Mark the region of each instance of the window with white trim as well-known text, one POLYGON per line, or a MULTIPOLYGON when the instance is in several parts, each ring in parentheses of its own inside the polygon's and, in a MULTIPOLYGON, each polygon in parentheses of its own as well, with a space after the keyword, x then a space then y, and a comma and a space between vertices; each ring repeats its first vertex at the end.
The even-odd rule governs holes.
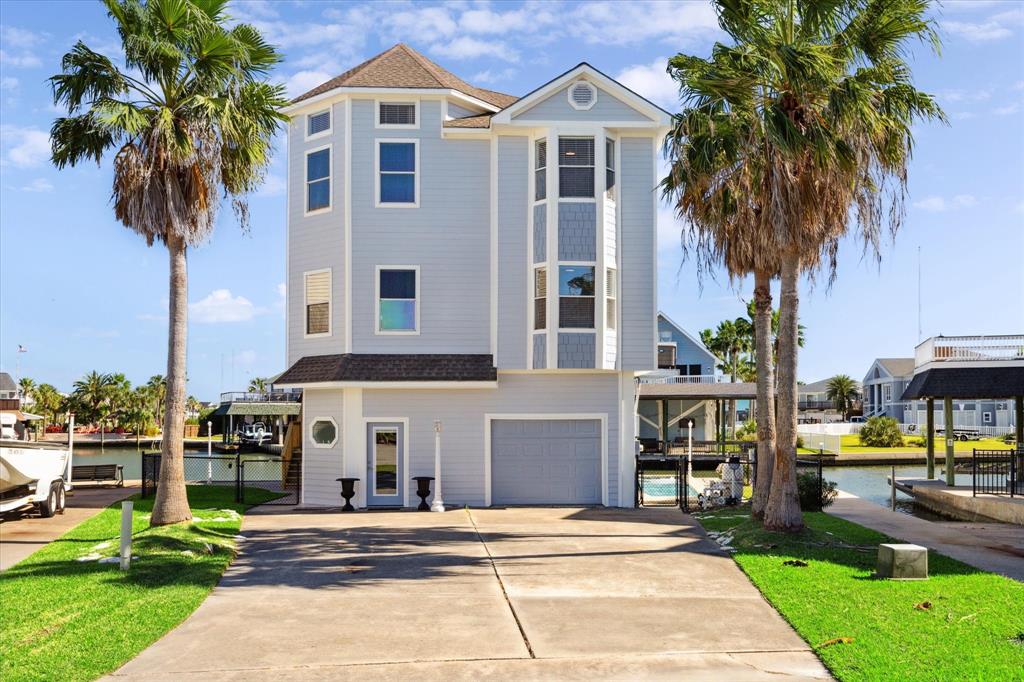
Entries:
POLYGON ((594 138, 559 137, 559 197, 564 198, 594 198, 594 138))
POLYGON ((378 302, 377 311, 377 333, 418 333, 418 270, 414 268, 378 268, 377 281, 378 302))
POLYGON ((613 268, 606 268, 606 328, 613 331, 616 327, 617 282, 617 271, 613 268))
POLYGON ((378 127, 393 127, 412 128, 417 127, 417 107, 415 103, 403 102, 386 102, 380 101, 377 103, 378 109, 378 127))
POLYGON ((331 128, 331 111, 328 109, 323 111, 307 115, 307 128, 306 135, 307 139, 329 132, 331 128))
POLYGON ((305 273, 304 278, 305 300, 305 335, 326 335, 331 333, 330 309, 331 305, 331 271, 329 269, 305 273))
POLYGON ((606 151, 605 160, 606 174, 606 195, 611 199, 615 200, 615 141, 607 137, 605 141, 606 151))
POLYGON ((317 417, 312 421, 310 429, 310 438, 314 447, 323 448, 329 448, 334 446, 338 440, 338 429, 336 421, 332 418, 328 417, 317 417))
POLYGON ((892 402, 892 384, 883 384, 883 402, 892 402))
POLYGON ((380 140, 378 144, 378 204, 383 205, 414 205, 418 202, 416 176, 418 156, 418 149, 415 141, 390 141, 380 140))
POLYGON ((534 172, 535 176, 535 200, 540 201, 546 199, 546 171, 547 149, 547 139, 540 139, 535 141, 535 168, 534 172))
POLYGON ((559 265, 559 327, 565 329, 573 328, 590 329, 595 328, 595 267, 579 265, 559 265))
POLYGON ((547 280, 547 267, 539 267, 534 269, 534 330, 541 330, 546 329, 547 280))
POLYGON ((987 424, 991 424, 992 422, 992 413, 988 411, 984 411, 982 417, 983 415, 983 423, 987 424))
POLYGON ((306 153, 306 211, 311 212, 330 208, 331 200, 331 179, 330 175, 331 157, 331 150, 329 146, 306 153))

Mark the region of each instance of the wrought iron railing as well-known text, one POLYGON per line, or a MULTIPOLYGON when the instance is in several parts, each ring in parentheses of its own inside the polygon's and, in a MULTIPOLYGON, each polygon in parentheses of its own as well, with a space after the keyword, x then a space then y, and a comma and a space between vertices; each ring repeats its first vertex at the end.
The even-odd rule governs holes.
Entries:
POLYGON ((972 496, 981 494, 1017 496, 1024 493, 1024 446, 1018 445, 1017 450, 988 450, 974 449, 972 459, 972 496))

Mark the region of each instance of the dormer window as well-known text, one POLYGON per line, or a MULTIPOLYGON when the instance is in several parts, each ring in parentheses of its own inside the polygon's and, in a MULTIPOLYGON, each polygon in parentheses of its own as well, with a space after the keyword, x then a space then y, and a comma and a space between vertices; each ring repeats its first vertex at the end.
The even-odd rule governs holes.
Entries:
POLYGON ((418 104, 414 102, 399 102, 377 101, 377 111, 376 128, 392 128, 407 129, 418 128, 418 104))

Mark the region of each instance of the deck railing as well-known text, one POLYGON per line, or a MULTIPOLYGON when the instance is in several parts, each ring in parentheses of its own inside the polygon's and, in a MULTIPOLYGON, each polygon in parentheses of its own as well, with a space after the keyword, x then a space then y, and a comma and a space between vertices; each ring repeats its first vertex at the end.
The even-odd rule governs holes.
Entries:
POLYGON ((283 391, 270 391, 266 392, 226 392, 221 394, 220 399, 221 403, 244 402, 298 402, 301 396, 301 392, 283 391))
POLYGON ((972 496, 983 494, 1018 496, 1024 493, 1024 447, 1016 450, 988 450, 974 449, 972 460, 972 496))
POLYGON ((919 367, 930 362, 961 361, 987 361, 1024 360, 1024 335, 995 335, 991 336, 964 336, 934 337, 927 339, 915 348, 915 366, 919 367))
POLYGON ((689 384, 693 383, 698 384, 728 383, 728 377, 715 375, 674 375, 670 376, 656 375, 639 377, 639 382, 643 384, 689 384))

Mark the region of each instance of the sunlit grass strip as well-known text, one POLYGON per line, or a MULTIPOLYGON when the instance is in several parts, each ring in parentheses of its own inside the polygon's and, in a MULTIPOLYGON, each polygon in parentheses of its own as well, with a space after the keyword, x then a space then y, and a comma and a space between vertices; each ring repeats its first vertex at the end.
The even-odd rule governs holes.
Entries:
POLYGON ((0 679, 9 682, 28 680, 91 680, 118 668, 191 614, 213 588, 235 554, 236 540, 241 524, 241 511, 279 495, 262 490, 247 490, 248 505, 235 504, 233 487, 195 486, 187 490, 195 523, 150 529, 148 525, 153 499, 136 499, 133 523, 133 561, 129 572, 121 572, 117 563, 99 563, 95 558, 117 556, 120 530, 120 504, 110 507, 0 575, 0 607, 3 611, 0 632, 0 679))
POLYGON ((801 635, 839 680, 1024 680, 1024 584, 974 568, 934 552, 929 552, 930 578, 926 581, 887 581, 873 578, 877 544, 892 540, 879 533, 823 513, 804 514, 808 529, 798 536, 768 533, 751 521, 746 508, 739 512, 735 508, 699 515, 699 520, 709 531, 728 532, 737 563, 768 600, 801 635), (805 562, 807 566, 785 564, 793 559, 805 562))

